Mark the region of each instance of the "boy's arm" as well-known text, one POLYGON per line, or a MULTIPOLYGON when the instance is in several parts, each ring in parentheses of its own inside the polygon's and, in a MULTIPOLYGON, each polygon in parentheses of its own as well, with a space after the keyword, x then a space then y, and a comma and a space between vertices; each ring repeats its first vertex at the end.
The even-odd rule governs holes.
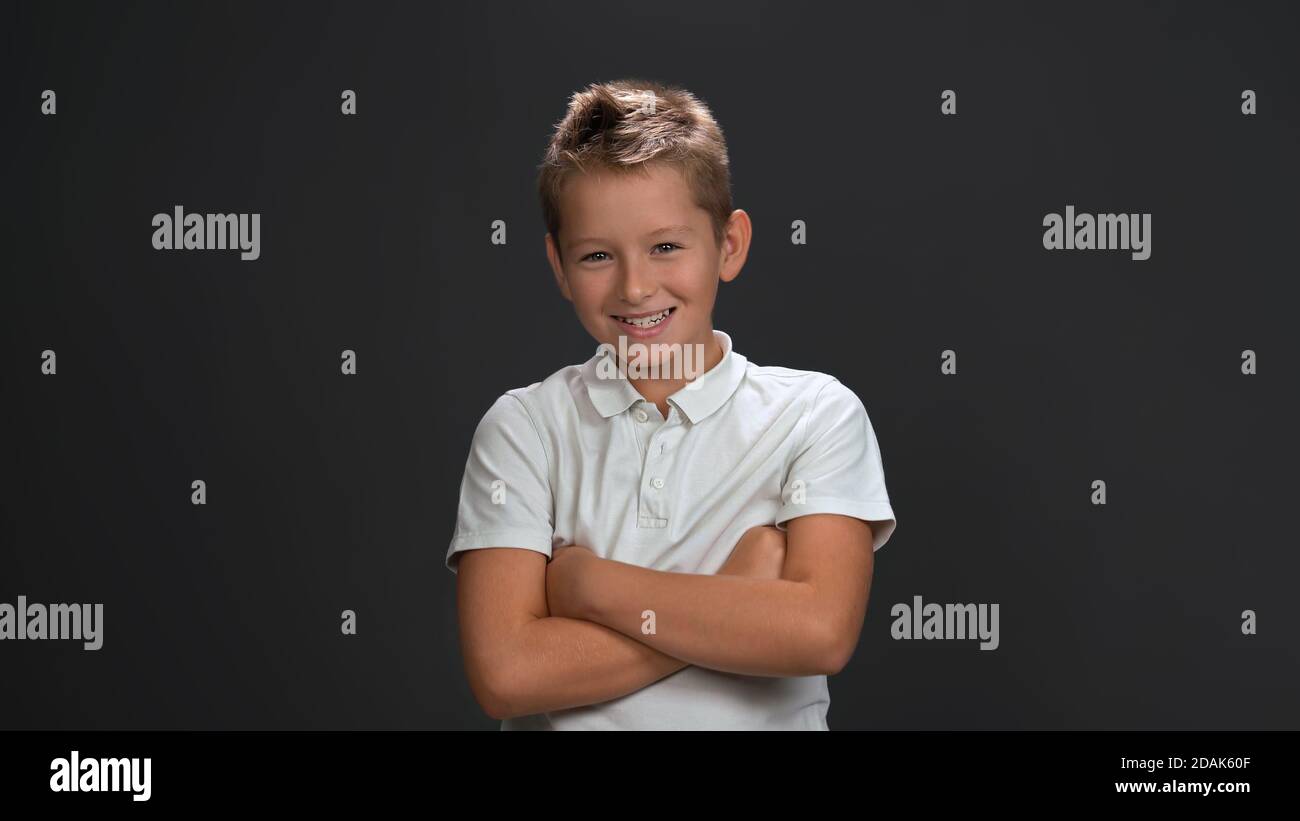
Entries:
MULTIPOLYGON (((462 648, 468 678, 475 697, 490 716, 500 719, 604 702, 638 690, 689 664, 598 623, 549 614, 546 596, 547 556, 531 549, 489 548, 466 551, 459 559, 457 594, 462 648)), ((774 528, 756 528, 744 534, 718 573, 777 579, 785 557, 784 540, 774 528)))
POLYGON ((492 718, 501 719, 601 702, 635 691, 688 665, 597 623, 548 615, 545 593, 546 555, 532 550, 512 548, 489 548, 468 551, 459 558, 457 593, 462 651, 470 687, 479 703, 492 718))
POLYGON ((582 549, 557 548, 546 579, 551 613, 596 622, 668 655, 699 666, 747 675, 800 676, 837 673, 847 663, 856 646, 865 615, 874 562, 872 529, 865 520, 838 514, 812 514, 789 519, 784 570, 780 579, 744 578, 659 571, 602 558, 582 549), (657 630, 649 635, 640 632, 642 611, 654 610, 657 630))

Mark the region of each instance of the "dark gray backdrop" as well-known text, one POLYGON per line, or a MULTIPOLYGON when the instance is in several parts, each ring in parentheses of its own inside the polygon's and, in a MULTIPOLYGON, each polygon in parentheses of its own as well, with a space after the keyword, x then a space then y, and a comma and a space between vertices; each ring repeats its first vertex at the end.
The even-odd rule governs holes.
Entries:
POLYGON ((458 654, 454 578, 443 566, 471 432, 495 396, 589 357, 595 347, 555 288, 544 257, 533 170, 570 94, 592 81, 640 75, 688 87, 710 104, 728 136, 736 201, 755 221, 753 248, 741 278, 721 290, 715 322, 753 362, 833 372, 864 400, 878 435, 900 529, 880 554, 862 641, 848 669, 831 680, 831 728, 1299 728, 1297 643, 1295 234, 1300 126, 1295 16, 1283 6, 1172 4, 826 5, 750 3, 342 5, 5 4, 3 129, 7 211, 0 381, 0 601, 104 602, 104 649, 88 653, 76 642, 0 642, 0 728, 496 728, 471 699, 458 654), (1152 257, 1043 250, 1041 218, 1070 204, 1085 212, 1152 212, 1152 257), (262 214, 262 257, 152 250, 152 214, 186 209, 262 214), (926 601, 999 603, 1001 644, 891 640, 889 607, 917 595, 926 601), (357 610, 359 635, 340 636, 339 612, 357 610), (939 115, 941 90, 958 91, 958 116, 939 115), (809 245, 789 244, 791 220, 808 221, 809 245), (339 375, 341 350, 358 352, 359 375, 339 375), (340 115, 341 90, 358 91, 358 116, 340 115), (959 374, 940 375, 940 351, 957 350, 959 374), (508 221, 508 246, 489 244, 492 220, 508 221), (58 376, 39 373, 43 349, 58 351, 58 376), (190 505, 192 479, 208 482, 208 505, 190 505), (58 114, 39 114, 43 89, 58 92, 58 114), (1242 610, 1258 612, 1259 634, 1241 635, 1242 610), (1107 481, 1108 505, 1090 504, 1092 480, 1107 481), (1239 373, 1245 348, 1258 352, 1259 374, 1239 373), (1258 115, 1239 112, 1244 88, 1258 93, 1258 115))

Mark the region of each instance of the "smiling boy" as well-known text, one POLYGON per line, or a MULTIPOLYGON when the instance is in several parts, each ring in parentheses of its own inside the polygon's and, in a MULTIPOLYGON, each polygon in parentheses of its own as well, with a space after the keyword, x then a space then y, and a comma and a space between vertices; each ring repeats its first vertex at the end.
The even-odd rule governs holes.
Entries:
POLYGON ((751 364, 711 322, 719 284, 736 279, 746 259, 753 228, 746 212, 732 209, 726 142, 708 107, 687 91, 645 80, 594 84, 573 96, 549 146, 537 180, 547 232, 545 250, 559 289, 599 347, 593 358, 497 398, 476 429, 460 490, 458 518, 445 563, 457 577, 462 656, 471 688, 480 705, 506 729, 827 729, 828 677, 842 669, 856 647, 867 606, 875 553, 896 530, 875 433, 859 397, 827 373, 751 364), (657 366, 652 379, 631 364, 657 366))

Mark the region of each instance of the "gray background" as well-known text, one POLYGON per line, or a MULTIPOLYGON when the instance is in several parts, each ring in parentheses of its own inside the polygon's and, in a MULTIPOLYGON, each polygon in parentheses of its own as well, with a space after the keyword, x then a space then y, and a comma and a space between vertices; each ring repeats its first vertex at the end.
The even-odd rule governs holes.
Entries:
POLYGON ((104 602, 104 649, 86 653, 78 642, 0 642, 0 728, 497 728, 471 699, 458 652, 454 578, 443 566, 471 432, 496 396, 589 357, 595 348, 556 289, 544 257, 533 170, 570 94, 593 81, 640 75, 688 87, 710 105, 729 139, 736 205, 752 215, 756 235, 743 276, 722 289, 714 321, 753 362, 832 372, 862 397, 878 434, 900 529, 879 555, 863 639, 848 669, 831 680, 831 728, 1299 728, 1296 579, 1296 191, 1300 129, 1295 14, 1283 5, 1120 4, 797 4, 748 3, 224 5, 7 3, 4 7, 5 272, 0 287, 0 601, 104 602), (262 258, 152 250, 152 214, 186 210, 262 213, 262 258), (1043 250, 1041 218, 1070 204, 1085 212, 1152 212, 1152 257, 1043 250), (980 652, 976 642, 892 641, 889 607, 917 595, 928 601, 1000 603, 1001 648, 980 652), (339 351, 358 351, 359 376, 338 375, 339 351), (359 636, 339 635, 339 611, 358 611, 359 636), (939 116, 940 91, 958 91, 958 116, 939 116), (957 350, 959 375, 940 376, 939 352, 957 350), (808 221, 809 245, 788 243, 791 220, 808 221), (357 117, 338 112, 343 88, 359 92, 357 117), (493 219, 509 222, 508 246, 488 243, 493 219), (1242 349, 1257 350, 1260 374, 1240 375, 1242 349), (38 113, 43 88, 58 92, 58 115, 38 113), (58 351, 58 376, 38 372, 43 349, 58 351), (1259 613, 1259 635, 1240 635, 1240 612, 1259 613), (189 504, 192 479, 208 482, 208 505, 189 504), (1258 92, 1258 115, 1239 113, 1243 88, 1258 92), (1108 505, 1089 504, 1092 480, 1107 481, 1108 505))

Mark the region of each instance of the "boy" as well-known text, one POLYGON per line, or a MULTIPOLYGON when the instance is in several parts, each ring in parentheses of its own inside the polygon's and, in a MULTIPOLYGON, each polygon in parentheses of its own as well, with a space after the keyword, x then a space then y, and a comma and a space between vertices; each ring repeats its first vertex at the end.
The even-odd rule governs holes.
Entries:
POLYGON ((505 729, 827 729, 828 681, 853 655, 865 614, 875 553, 896 529, 873 427, 858 396, 828 374, 750 364, 711 323, 718 282, 734 280, 745 262, 752 228, 745 211, 732 209, 726 144, 708 108, 689 92, 644 80, 593 85, 572 97, 566 117, 558 123, 538 177, 547 254, 559 288, 600 348, 592 359, 497 398, 476 429, 460 491, 458 521, 445 563, 458 577, 458 610, 466 674, 477 701, 505 729))

